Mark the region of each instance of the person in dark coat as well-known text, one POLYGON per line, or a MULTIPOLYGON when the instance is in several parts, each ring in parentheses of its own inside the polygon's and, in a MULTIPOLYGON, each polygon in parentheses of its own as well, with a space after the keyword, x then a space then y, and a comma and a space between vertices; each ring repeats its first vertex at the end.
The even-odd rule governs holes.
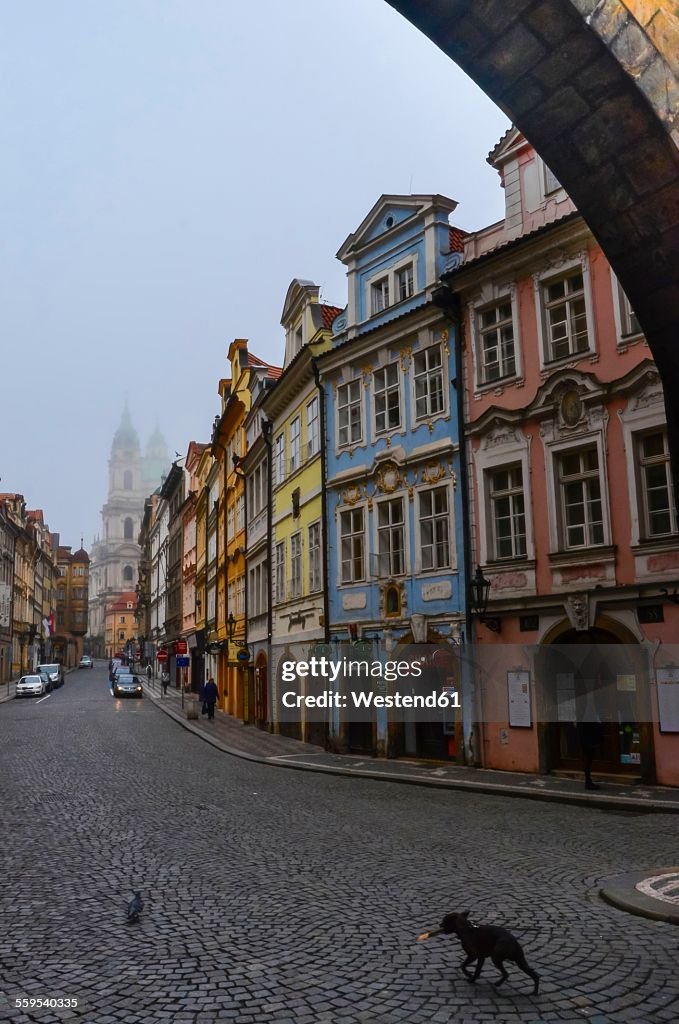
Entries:
POLYGON ((603 739, 603 725, 598 721, 585 721, 578 722, 577 731, 582 751, 585 780, 585 789, 591 791, 599 790, 600 786, 594 783, 591 776, 592 766, 595 755, 603 739))
POLYGON ((203 695, 203 699, 207 709, 208 720, 213 720, 214 718, 215 705, 218 698, 218 691, 212 675, 204 685, 203 695))

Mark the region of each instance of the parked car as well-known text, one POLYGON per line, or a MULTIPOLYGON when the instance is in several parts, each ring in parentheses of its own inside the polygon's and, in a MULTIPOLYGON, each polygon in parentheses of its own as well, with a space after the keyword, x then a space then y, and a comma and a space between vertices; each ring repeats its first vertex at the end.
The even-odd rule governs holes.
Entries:
POLYGON ((143 688, 139 677, 130 673, 118 672, 115 677, 112 683, 112 689, 113 695, 117 697, 128 696, 135 696, 141 698, 143 695, 143 688))
POLYGON ((53 687, 57 687, 62 685, 64 680, 62 665, 57 663, 50 663, 48 664, 41 664, 37 666, 37 673, 41 672, 46 674, 51 682, 53 687))
POLYGON ((92 658, 88 655, 83 655, 80 659, 78 668, 93 668, 93 662, 92 658))
POLYGON ((48 692, 48 687, 49 683, 44 675, 37 673, 22 676, 17 683, 15 693, 16 697, 25 696, 41 696, 48 692))

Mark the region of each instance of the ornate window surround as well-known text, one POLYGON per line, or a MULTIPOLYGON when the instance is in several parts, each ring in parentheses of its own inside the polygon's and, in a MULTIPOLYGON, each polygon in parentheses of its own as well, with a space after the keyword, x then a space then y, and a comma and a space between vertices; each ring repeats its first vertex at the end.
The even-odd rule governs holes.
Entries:
POLYGON ((450 477, 447 479, 443 478, 436 482, 429 482, 420 484, 414 487, 413 491, 415 499, 414 505, 416 512, 413 522, 414 530, 414 544, 415 550, 414 573, 417 576, 421 575, 426 577, 447 575, 458 571, 455 520, 455 493, 454 482, 450 477), (423 569, 420 526, 420 504, 422 493, 429 492, 444 486, 448 493, 448 537, 450 557, 450 566, 443 568, 423 569))
POLYGON ((533 280, 535 307, 538 336, 538 349, 540 370, 548 373, 561 366, 592 358, 597 352, 597 341, 596 337, 589 251, 583 250, 573 256, 562 253, 554 253, 543 265, 542 269, 532 275, 533 280), (583 294, 585 305, 589 346, 587 350, 556 360, 547 359, 547 340, 548 336, 543 293, 544 286, 550 282, 579 269, 583 279, 583 294))
POLYGON ((414 433, 441 419, 447 419, 450 415, 450 399, 449 354, 447 337, 437 337, 437 329, 431 327, 427 333, 426 340, 420 335, 420 344, 412 347, 412 351, 409 355, 408 365, 409 413, 409 431, 414 433), (438 346, 441 350, 441 361, 443 408, 428 419, 424 417, 417 419, 416 414, 415 372, 414 365, 415 357, 426 350, 438 346))
POLYGON ((363 282, 365 309, 367 315, 359 323, 365 323, 376 317, 381 316, 417 295, 420 291, 418 284, 418 266, 419 254, 417 249, 412 249, 398 260, 385 266, 384 262, 368 277, 364 278, 363 282), (412 264, 413 269, 413 294, 402 301, 396 297, 397 272, 412 264), (372 313, 372 286, 384 278, 388 278, 390 303, 378 312, 372 313))
POLYGON ((530 469, 531 435, 524 434, 520 428, 506 423, 497 424, 480 437, 480 447, 473 451, 474 468, 479 499, 478 506, 481 511, 478 524, 480 563, 484 565, 491 564, 508 568, 534 560, 535 554, 532 508, 532 494, 530 469), (526 554, 519 559, 509 559, 496 562, 493 557, 491 510, 489 498, 489 475, 493 470, 510 465, 521 465, 525 498, 526 554))
POLYGON ((336 588, 343 590, 356 587, 364 587, 371 577, 370 572, 369 557, 371 549, 369 543, 369 505, 367 499, 338 503, 335 509, 335 532, 337 557, 336 562, 336 588), (349 582, 342 582, 342 552, 341 513, 351 511, 356 511, 360 509, 363 511, 363 564, 364 570, 362 579, 349 582))
POLYGON ((520 328, 518 294, 518 288, 515 280, 507 281, 487 281, 468 299, 467 308, 470 328, 474 389, 475 397, 515 383, 523 378, 522 349, 520 343, 520 328), (510 299, 512 311, 512 322, 515 350, 515 373, 492 381, 482 382, 482 364, 479 351, 481 336, 479 328, 479 316, 486 309, 498 305, 506 298, 510 299))

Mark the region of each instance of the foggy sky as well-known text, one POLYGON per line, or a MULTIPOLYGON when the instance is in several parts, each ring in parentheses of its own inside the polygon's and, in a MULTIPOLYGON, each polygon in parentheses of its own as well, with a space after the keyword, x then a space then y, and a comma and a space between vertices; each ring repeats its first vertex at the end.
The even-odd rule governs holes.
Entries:
POLYGON ((0 491, 20 491, 66 544, 90 546, 106 496, 109 447, 127 395, 142 444, 158 421, 172 456, 192 439, 207 441, 219 403, 217 387, 233 337, 249 338, 251 351, 273 363, 283 361, 283 335, 280 320, 286 289, 294 276, 320 283, 324 300, 342 306, 346 303, 344 269, 333 255, 382 193, 438 192, 460 202, 453 222, 471 230, 501 218, 504 196, 485 157, 509 124, 503 114, 439 51, 382 0, 267 0, 251 5, 230 0, 20 0, 0 0, 0 120, 4 150, 0 166, 0 381, 2 400, 0 491))

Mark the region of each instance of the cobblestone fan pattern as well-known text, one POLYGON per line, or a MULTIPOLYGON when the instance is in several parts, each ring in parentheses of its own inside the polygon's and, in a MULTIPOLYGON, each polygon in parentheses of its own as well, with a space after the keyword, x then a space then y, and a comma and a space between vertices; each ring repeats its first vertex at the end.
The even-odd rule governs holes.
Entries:
POLYGON ((3 883, 0 889, 0 1022, 84 1021, 88 1024, 233 1022, 237 1024, 533 1024, 562 1021, 598 1024, 671 1022, 679 1018, 679 928, 625 914, 603 903, 596 894, 600 878, 676 860, 678 827, 674 816, 619 813, 285 771, 228 757, 182 729, 147 701, 113 701, 101 669, 69 676, 65 686, 43 702, 13 701, 0 707, 3 883), (459 969, 461 950, 455 937, 440 936, 418 945, 415 937, 451 910, 467 910, 479 921, 505 924, 521 939, 529 962, 541 975, 540 995, 532 997, 530 980, 510 965, 510 979, 498 990, 490 961, 476 986, 469 985, 459 969), (16 997, 77 997, 77 1009, 13 1009, 16 997), (147 902, 139 924, 127 925, 124 907, 136 888, 147 902))

